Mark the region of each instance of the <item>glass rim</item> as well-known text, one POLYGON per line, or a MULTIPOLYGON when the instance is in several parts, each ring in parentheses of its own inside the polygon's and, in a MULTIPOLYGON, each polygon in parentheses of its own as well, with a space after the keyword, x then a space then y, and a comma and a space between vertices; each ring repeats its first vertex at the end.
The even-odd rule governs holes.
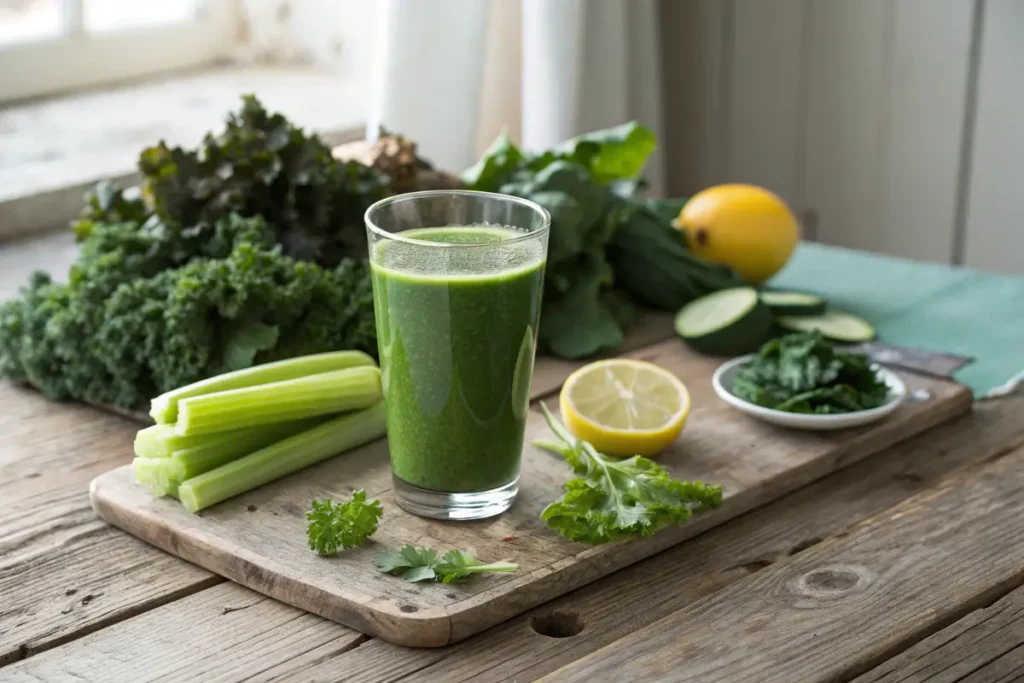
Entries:
POLYGON ((366 209, 364 216, 364 221, 368 229, 378 236, 419 247, 448 249, 493 248, 495 243, 458 244, 454 243, 435 242, 407 237, 402 237, 400 233, 391 232, 380 227, 371 220, 371 213, 386 205, 433 196, 464 196, 491 199, 521 205, 539 214, 543 222, 538 229, 530 231, 501 242, 502 246, 534 239, 549 232, 551 223, 550 213, 543 207, 533 201, 507 194, 459 189, 439 189, 437 190, 425 190, 394 195, 379 200, 366 209))

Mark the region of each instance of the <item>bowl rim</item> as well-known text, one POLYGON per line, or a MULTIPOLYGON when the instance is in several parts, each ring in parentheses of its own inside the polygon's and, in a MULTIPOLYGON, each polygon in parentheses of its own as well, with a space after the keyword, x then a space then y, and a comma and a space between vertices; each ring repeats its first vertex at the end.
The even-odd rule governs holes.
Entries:
POLYGON ((736 396, 731 387, 726 388, 722 380, 727 373, 756 355, 751 353, 725 361, 715 371, 712 377, 712 385, 718 397, 730 405, 750 414, 770 419, 790 419, 807 420, 823 424, 828 423, 844 422, 853 419, 864 421, 885 416, 903 402, 907 395, 906 383, 893 371, 877 363, 872 363, 871 367, 878 373, 889 388, 889 395, 885 403, 875 408, 834 414, 795 413, 763 407, 736 396))

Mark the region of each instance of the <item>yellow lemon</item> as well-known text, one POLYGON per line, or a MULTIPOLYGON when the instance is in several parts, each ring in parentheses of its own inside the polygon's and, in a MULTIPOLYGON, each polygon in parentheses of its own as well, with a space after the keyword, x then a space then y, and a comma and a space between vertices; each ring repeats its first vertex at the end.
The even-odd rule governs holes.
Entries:
POLYGON ((588 364, 571 375, 564 384, 560 396, 560 409, 565 426, 577 437, 589 442, 600 452, 615 456, 654 456, 673 442, 682 430, 690 410, 690 398, 686 386, 672 373, 652 363, 628 359, 609 359, 588 364))
POLYGON ((749 284, 758 285, 769 279, 783 267, 793 252, 800 238, 800 229, 797 220, 785 202, 772 192, 754 185, 728 184, 709 188, 696 194, 686 203, 674 225, 685 233, 688 245, 696 256, 707 261, 731 266, 749 284))

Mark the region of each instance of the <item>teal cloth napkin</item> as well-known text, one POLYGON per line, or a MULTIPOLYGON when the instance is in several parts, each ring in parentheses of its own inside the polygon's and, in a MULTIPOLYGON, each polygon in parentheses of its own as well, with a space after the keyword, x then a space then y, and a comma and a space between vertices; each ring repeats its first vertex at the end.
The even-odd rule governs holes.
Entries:
POLYGON ((875 326, 881 343, 970 356, 976 359, 955 372, 955 379, 970 387, 980 396, 1024 373, 1024 277, 1007 276, 931 263, 916 262, 904 259, 803 242, 784 270, 768 284, 772 287, 798 289, 814 292, 826 298, 831 306, 863 317, 875 326))

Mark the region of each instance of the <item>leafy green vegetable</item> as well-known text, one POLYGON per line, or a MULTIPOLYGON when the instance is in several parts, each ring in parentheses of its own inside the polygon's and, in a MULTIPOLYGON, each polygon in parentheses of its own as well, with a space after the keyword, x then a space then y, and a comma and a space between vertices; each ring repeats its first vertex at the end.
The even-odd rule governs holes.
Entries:
POLYGON ((400 549, 388 548, 377 555, 375 563, 379 571, 400 576, 411 582, 432 581, 443 583, 461 582, 469 579, 473 574, 496 572, 515 572, 518 568, 518 564, 499 562, 486 564, 481 562, 469 551, 451 550, 439 558, 436 550, 407 545, 400 549))
POLYGON ((641 456, 618 459, 601 454, 588 442, 577 439, 560 424, 542 402, 541 407, 550 427, 559 441, 535 441, 533 445, 563 456, 579 477, 565 483, 563 497, 548 505, 541 514, 541 519, 550 527, 571 540, 591 545, 606 543, 629 537, 648 536, 669 525, 686 523, 694 513, 718 507, 722 501, 722 486, 672 479, 668 472, 652 461, 641 456))
POLYGON ((197 150, 168 147, 164 142, 143 151, 138 164, 145 181, 145 196, 150 199, 155 214, 163 221, 188 226, 201 239, 221 217, 234 212, 244 216, 262 216, 286 255, 332 267, 341 261, 344 256, 365 252, 363 214, 370 204, 386 195, 386 180, 381 174, 354 161, 342 163, 332 159, 330 149, 316 137, 291 124, 281 113, 268 113, 254 96, 245 96, 240 111, 229 116, 224 131, 217 135, 208 134, 197 150))
POLYGON ((344 503, 335 504, 329 499, 313 500, 307 516, 307 535, 309 547, 322 557, 334 556, 339 549, 344 550, 361 544, 376 531, 383 512, 380 500, 367 501, 367 494, 363 488, 354 491, 350 500, 344 503))
MULTIPOLYGON (((101 247, 93 243, 110 239, 110 226, 102 226, 86 239, 68 284, 56 284, 46 275, 35 275, 21 297, 0 305, 0 372, 11 378, 27 380, 53 399, 76 399, 131 408, 143 407, 153 396, 237 368, 245 359, 255 363, 339 349, 376 351, 371 287, 366 262, 344 261, 332 270, 291 259, 251 238, 263 221, 230 217, 218 225, 238 228, 239 245, 214 258, 199 258, 174 269, 151 268, 135 247, 143 243, 135 232, 101 247), (252 330, 272 330, 273 334, 253 335, 252 330)), ((162 243, 157 241, 151 254, 159 254, 162 243)))
POLYGON ((756 356, 741 366, 734 380, 733 391, 738 397, 764 407, 788 412, 822 414, 845 413, 879 407, 888 399, 888 387, 878 376, 866 356, 838 351, 817 332, 789 334, 766 343, 756 356))
POLYGON ((241 111, 230 118, 225 131, 191 152, 159 145, 144 152, 139 165, 146 179, 142 193, 101 182, 91 194, 74 229, 80 251, 64 285, 36 273, 17 298, 0 305, 0 376, 31 383, 53 399, 75 399, 136 409, 158 394, 210 376, 274 360, 339 349, 376 351, 372 298, 361 217, 365 206, 386 191, 377 174, 354 162, 334 162, 327 147, 276 114, 268 114, 254 98, 246 98, 241 111))
POLYGON ((623 330, 637 315, 628 299, 674 312, 691 299, 741 282, 730 269, 701 262, 687 250, 680 233, 669 224, 678 213, 679 202, 646 200, 635 196, 644 183, 638 176, 655 144, 653 133, 636 122, 584 135, 535 156, 521 151, 503 132, 478 164, 462 174, 471 189, 502 192, 533 200, 548 210, 552 218, 539 339, 542 349, 561 357, 575 359, 618 348, 623 340, 623 330))

